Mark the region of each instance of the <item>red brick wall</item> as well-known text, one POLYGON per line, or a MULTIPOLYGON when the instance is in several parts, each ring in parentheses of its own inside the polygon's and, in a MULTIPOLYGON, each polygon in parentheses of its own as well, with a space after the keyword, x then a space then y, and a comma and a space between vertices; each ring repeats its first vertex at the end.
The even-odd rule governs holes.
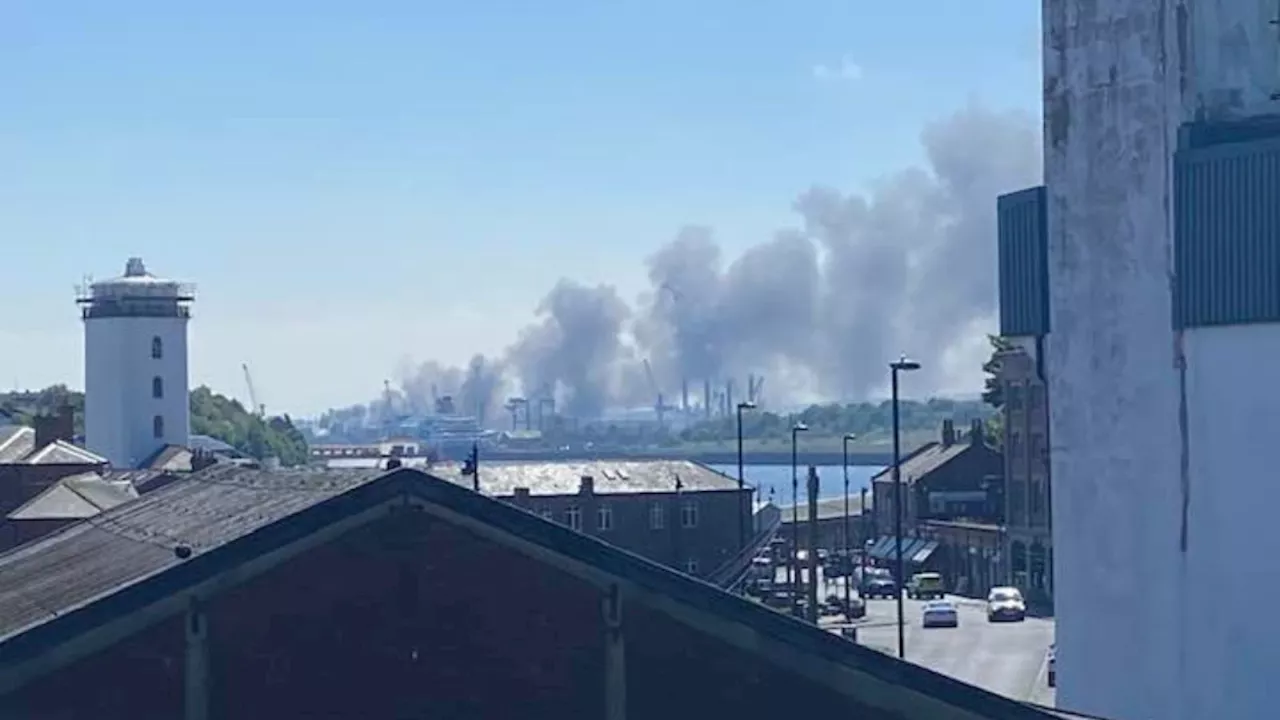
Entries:
POLYGON ((217 678, 218 717, 278 719, 285 717, 363 718, 440 717, 597 717, 603 704, 598 595, 579 581, 446 524, 389 519, 297 559, 215 601, 209 609, 217 678))
POLYGON ((103 720, 153 718, 181 718, 183 711, 183 676, 184 628, 180 619, 172 618, 25 687, 15 695, 0 700, 0 716, 35 720, 103 720))
POLYGON ((857 718, 861 720, 889 720, 887 716, 856 705, 827 688, 816 685, 780 667, 692 629, 644 607, 624 604, 624 629, 626 644, 628 720, 666 720, 670 718, 732 718, 736 720, 774 720, 796 716, 857 718))

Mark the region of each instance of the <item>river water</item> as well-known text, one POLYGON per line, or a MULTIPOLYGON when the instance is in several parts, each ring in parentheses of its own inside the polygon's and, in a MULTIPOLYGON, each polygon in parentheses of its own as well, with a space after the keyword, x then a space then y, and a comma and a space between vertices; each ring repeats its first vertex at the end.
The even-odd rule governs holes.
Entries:
MULTIPOLYGON (((790 505, 792 501, 792 475, 790 465, 745 465, 744 470, 745 483, 759 487, 758 500, 769 501, 771 491, 776 505, 790 505)), ((843 493, 843 468, 839 465, 826 466, 815 466, 819 479, 819 498, 841 497, 843 493)), ((870 478, 884 468, 876 466, 849 466, 850 494, 855 498, 862 488, 869 488, 870 478)), ((800 501, 805 501, 807 465, 798 468, 800 501)), ((715 469, 732 477, 737 478, 737 465, 710 465, 715 469)))

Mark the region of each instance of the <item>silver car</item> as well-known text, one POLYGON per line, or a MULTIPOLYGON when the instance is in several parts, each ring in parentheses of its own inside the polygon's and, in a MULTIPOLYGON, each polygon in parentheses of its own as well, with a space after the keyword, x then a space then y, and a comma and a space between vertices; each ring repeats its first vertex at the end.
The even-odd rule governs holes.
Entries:
POLYGON ((943 627, 956 628, 959 623, 957 606, 951 601, 947 600, 931 601, 925 605, 923 611, 923 628, 930 628, 943 627))

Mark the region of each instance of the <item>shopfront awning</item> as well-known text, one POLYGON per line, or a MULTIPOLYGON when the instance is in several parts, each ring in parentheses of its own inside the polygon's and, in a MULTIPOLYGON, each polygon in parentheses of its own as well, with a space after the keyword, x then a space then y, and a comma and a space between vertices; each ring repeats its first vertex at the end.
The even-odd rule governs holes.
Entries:
POLYGON ((921 546, 915 549, 914 553, 910 559, 912 563, 919 564, 926 563, 939 546, 939 542, 930 540, 926 542, 921 546))
POLYGON ((882 536, 877 540, 868 553, 873 559, 884 560, 888 558, 893 546, 894 538, 891 536, 882 536))

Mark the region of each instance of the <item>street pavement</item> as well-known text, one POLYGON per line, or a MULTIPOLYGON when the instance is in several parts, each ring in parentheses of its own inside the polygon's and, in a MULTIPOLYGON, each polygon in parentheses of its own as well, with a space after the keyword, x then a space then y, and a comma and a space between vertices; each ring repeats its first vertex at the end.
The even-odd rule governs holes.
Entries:
MULTIPOLYGON (((985 602, 968 598, 952 597, 959 610, 959 626, 955 628, 922 628, 923 601, 904 599, 904 615, 906 660, 1014 699, 1052 707, 1054 703, 1054 689, 1047 686, 1047 650, 1054 641, 1053 619, 1029 618, 1019 623, 988 623, 985 602)), ((858 622, 858 643, 897 655, 897 623, 896 602, 891 599, 867 600, 867 616, 858 622)), ((819 600, 837 593, 844 595, 840 579, 827 582, 820 577, 819 600)), ((828 618, 821 623, 841 622, 843 618, 828 618)))

